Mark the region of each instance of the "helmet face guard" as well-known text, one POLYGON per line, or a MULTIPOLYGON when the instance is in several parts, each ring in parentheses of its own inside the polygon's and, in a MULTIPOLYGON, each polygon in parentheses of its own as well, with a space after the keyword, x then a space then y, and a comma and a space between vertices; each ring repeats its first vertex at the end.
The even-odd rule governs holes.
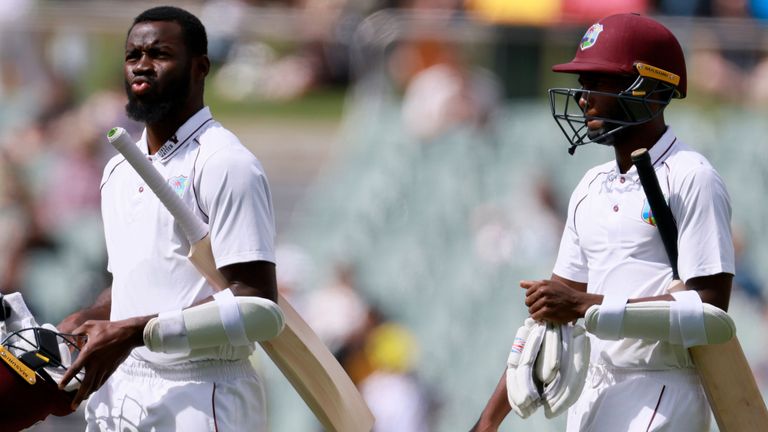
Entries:
MULTIPOLYGON (((58 383, 79 353, 79 337, 60 333, 50 324, 38 325, 27 309, 18 293, 0 296, 0 423, 3 431, 18 431, 28 428, 52 414, 58 416, 68 415, 74 411, 71 405, 74 392, 59 390, 58 383)), ((79 387, 82 371, 66 388, 79 387)))
MULTIPOLYGON (((58 385, 51 375, 62 375, 67 371, 67 367, 76 359, 79 352, 79 346, 74 336, 60 333, 45 327, 29 327, 14 332, 7 335, 0 344, 4 348, 39 378, 58 385), (65 348, 69 353, 62 352, 65 348)), ((80 378, 76 375, 74 379, 79 382, 80 378)))
POLYGON ((571 145, 569 153, 573 154, 577 146, 592 143, 611 145, 612 141, 608 138, 620 131, 629 127, 645 123, 659 116, 675 94, 675 87, 670 83, 646 76, 639 75, 632 85, 620 93, 612 93, 572 88, 558 88, 548 89, 551 114, 571 145), (618 108, 617 117, 586 116, 590 101, 593 96, 615 99, 618 108), (602 120, 606 126, 599 134, 590 136, 586 123, 591 120, 602 120), (585 104, 583 108, 579 103, 580 99, 584 100, 585 104))

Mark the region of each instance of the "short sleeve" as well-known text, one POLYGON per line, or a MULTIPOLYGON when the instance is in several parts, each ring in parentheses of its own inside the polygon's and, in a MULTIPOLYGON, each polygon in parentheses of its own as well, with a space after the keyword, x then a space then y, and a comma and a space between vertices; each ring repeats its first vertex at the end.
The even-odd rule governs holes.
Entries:
POLYGON ((685 281, 691 278, 722 273, 735 273, 734 249, 731 228, 731 210, 730 199, 723 181, 714 169, 709 166, 703 165, 685 176, 678 189, 679 195, 670 195, 670 205, 678 224, 678 268, 681 278, 685 281))
POLYGON ((588 267, 587 259, 580 245, 577 226, 576 225, 576 213, 580 202, 586 197, 587 192, 587 188, 583 179, 580 184, 573 192, 569 201, 567 218, 561 239, 558 254, 554 268, 553 273, 563 278, 577 282, 586 283, 588 280, 588 267))
POLYGON ((218 268, 231 264, 252 261, 266 261, 275 262, 274 244, 275 240, 275 227, 271 194, 266 176, 260 163, 251 153, 244 149, 225 148, 214 153, 205 161, 200 170, 200 195, 199 200, 202 210, 208 215, 212 249, 218 268))

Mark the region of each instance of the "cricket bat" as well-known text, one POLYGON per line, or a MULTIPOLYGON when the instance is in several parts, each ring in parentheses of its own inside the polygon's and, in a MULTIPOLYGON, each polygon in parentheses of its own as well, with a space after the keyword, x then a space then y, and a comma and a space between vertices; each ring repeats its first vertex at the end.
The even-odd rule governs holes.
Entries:
MULTIPOLYGON (((336 432, 370 432, 373 426, 374 418, 369 408, 348 375, 315 333, 287 301, 278 292, 278 303, 284 314, 287 323, 280 335, 268 341, 259 343, 306 403, 326 430, 336 432)), ((191 244, 188 258, 216 290, 224 289, 230 284, 216 268, 211 248, 208 227, 181 200, 166 181, 138 148, 124 128, 113 128, 107 134, 109 141, 126 159, 178 222, 191 244)))
MULTIPOLYGON (((738 339, 735 335, 731 340, 722 344, 694 346, 688 349, 699 375, 720 431, 725 432, 744 432, 762 430, 768 426, 768 411, 753 374, 738 339)), ((679 278, 677 263, 678 254, 677 245, 678 232, 674 218, 661 190, 647 149, 642 148, 633 152, 631 156, 638 172, 639 177, 673 270, 673 290, 686 288, 679 278)))

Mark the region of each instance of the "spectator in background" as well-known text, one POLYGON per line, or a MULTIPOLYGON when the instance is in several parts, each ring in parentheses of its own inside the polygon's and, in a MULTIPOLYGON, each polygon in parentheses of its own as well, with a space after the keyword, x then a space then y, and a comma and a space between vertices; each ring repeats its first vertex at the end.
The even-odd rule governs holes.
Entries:
POLYGON ((560 207, 552 184, 546 176, 531 174, 533 185, 527 192, 515 197, 505 195, 493 201, 483 203, 474 209, 471 222, 474 238, 475 253, 483 262, 492 266, 508 265, 514 263, 524 266, 540 262, 556 253, 564 222, 561 215, 564 213, 560 207))
MULTIPOLYGON (((691 56, 691 70, 708 71, 705 73, 691 74, 691 84, 697 87, 703 93, 731 103, 760 105, 768 100, 768 58, 760 41, 763 30, 759 22, 754 19, 753 12, 761 14, 765 11, 764 1, 734 0, 712 0, 705 2, 697 2, 695 6, 688 7, 688 11, 706 14, 711 17, 720 19, 722 24, 733 28, 738 27, 738 31, 714 31, 711 26, 698 26, 695 35, 697 42, 691 56)), ((660 11, 678 11, 670 6, 660 5, 660 11)))
POLYGON ((376 419, 373 432, 427 432, 432 430, 430 423, 431 404, 427 394, 413 372, 417 356, 417 342, 405 327, 389 322, 382 322, 371 329, 365 341, 364 352, 371 368, 370 374, 365 377, 359 385, 362 394, 376 419))
POLYGON ((5 152, 0 152, 0 242, 4 245, 0 250, 0 293, 5 294, 19 291, 21 287, 21 274, 26 253, 40 236, 40 227, 34 212, 30 193, 25 186, 16 167, 10 162, 5 152))
POLYGON ((330 284, 307 294, 304 305, 304 317, 308 323, 334 354, 338 356, 339 352, 354 338, 363 332, 368 314, 368 306, 359 293, 353 269, 350 265, 339 264, 336 268, 334 279, 330 284))
POLYGON ((710 14, 710 0, 657 0, 655 6, 655 12, 660 15, 683 16, 693 17, 696 16, 706 16, 710 14))
POLYGON ((749 247, 747 239, 741 230, 733 229, 735 261, 736 270, 733 282, 734 286, 734 292, 740 293, 749 299, 749 303, 759 308, 759 312, 768 320, 768 303, 762 282, 757 275, 749 253, 749 247))
POLYGON ((200 19, 206 27, 208 31, 209 43, 209 57, 214 68, 226 62, 238 42, 248 4, 241 0, 209 0, 204 3, 200 15, 200 19))
POLYGON ((100 181, 102 168, 111 150, 104 139, 107 129, 117 125, 132 127, 122 113, 125 99, 109 90, 95 93, 78 106, 71 97, 73 81, 53 80, 63 87, 39 105, 37 115, 24 126, 15 129, 0 138, 8 169, 13 172, 15 193, 11 197, 24 212, 24 228, 14 235, 23 233, 24 239, 11 243, 9 260, 4 273, 4 291, 23 291, 28 305, 43 320, 57 322, 73 309, 82 306, 81 300, 102 289, 109 282, 103 269, 105 254, 101 227, 99 190, 92 185, 100 181))
POLYGON ((597 20, 602 17, 620 13, 625 13, 630 12, 644 14, 649 10, 649 0, 603 0, 599 1, 589 0, 563 0, 562 7, 562 19, 565 21, 572 21, 582 23, 589 23, 597 20))
POLYGON ((559 19, 562 5, 562 0, 540 0, 535 2, 526 0, 465 0, 465 5, 468 10, 477 14, 480 19, 495 23, 504 24, 518 24, 547 25, 552 24, 559 19))
POLYGON ((349 83, 349 49, 354 31, 368 9, 367 4, 347 1, 304 0, 296 1, 294 6, 302 10, 296 30, 300 36, 298 44, 286 53, 282 53, 263 41, 237 41, 237 33, 233 27, 239 26, 243 16, 248 11, 246 2, 235 0, 218 0, 204 8, 206 20, 214 25, 215 30, 211 48, 222 52, 217 57, 222 66, 214 78, 214 84, 219 92, 231 100, 256 99, 284 101, 297 99, 318 88, 330 86, 343 86, 349 83), (222 20, 222 8, 231 18, 222 20))
POLYGON ((498 80, 490 71, 477 67, 470 67, 462 60, 458 48, 448 42, 432 40, 420 40, 407 42, 399 47, 392 59, 391 68, 395 77, 405 85, 402 113, 405 126, 411 134, 422 140, 431 140, 457 127, 481 128, 487 124, 501 104, 502 89, 498 80))

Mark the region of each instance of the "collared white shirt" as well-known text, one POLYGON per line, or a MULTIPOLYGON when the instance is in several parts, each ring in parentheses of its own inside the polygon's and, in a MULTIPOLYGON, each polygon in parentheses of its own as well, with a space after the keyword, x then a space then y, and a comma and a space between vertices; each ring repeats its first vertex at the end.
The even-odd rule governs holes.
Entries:
MULTIPOLYGON (((147 157, 195 214, 208 224, 214 258, 219 268, 230 264, 260 260, 274 262, 275 229, 270 190, 263 168, 254 155, 241 144, 237 137, 213 119, 206 106, 186 121, 156 154, 147 157)), ((108 270, 113 274, 111 320, 118 320, 136 316, 143 316, 185 307, 212 294, 213 289, 187 259, 190 245, 180 227, 154 194, 120 154, 108 161, 101 184, 102 209, 108 257, 108 270)), ((145 348, 137 348, 132 355, 157 363, 173 363, 194 358, 243 358, 250 351, 226 346, 186 356, 151 353, 145 348)), ((137 145, 144 153, 148 154, 145 129, 137 145)))
MULTIPOLYGON (((615 160, 588 170, 572 194, 554 273, 567 279, 588 284, 588 293, 609 294, 620 290, 630 298, 663 295, 671 277, 671 268, 658 230, 654 224, 635 166, 626 173, 620 173, 615 160)), ((730 199, 722 179, 706 159, 683 143, 669 129, 649 151, 659 183, 678 226, 678 270, 682 280, 735 271, 733 243, 730 229, 731 213, 730 199)), ((663 343, 654 343, 628 339, 612 342, 593 339, 592 358, 615 366, 660 369, 691 366, 685 350, 663 343)))

